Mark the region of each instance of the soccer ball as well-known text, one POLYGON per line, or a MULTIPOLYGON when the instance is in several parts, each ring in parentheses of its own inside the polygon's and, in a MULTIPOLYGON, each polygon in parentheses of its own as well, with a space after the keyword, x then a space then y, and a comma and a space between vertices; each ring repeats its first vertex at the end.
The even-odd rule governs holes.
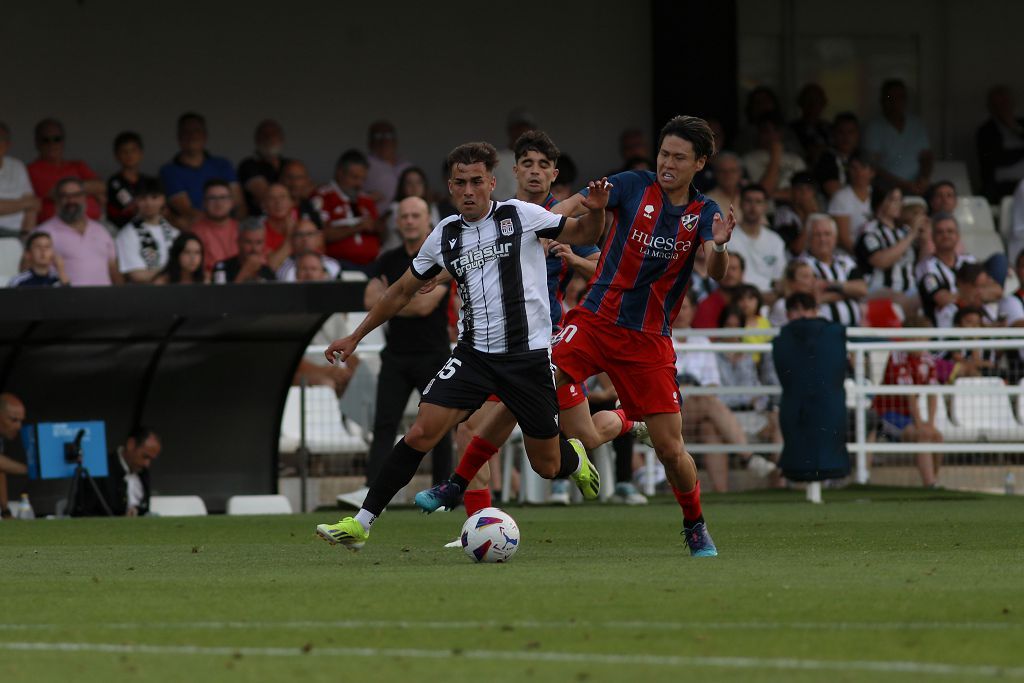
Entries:
POLYGON ((489 507, 481 510, 468 518, 463 527, 461 538, 462 547, 467 556, 475 562, 498 563, 510 560, 520 545, 520 533, 516 522, 504 511, 494 507, 489 507))

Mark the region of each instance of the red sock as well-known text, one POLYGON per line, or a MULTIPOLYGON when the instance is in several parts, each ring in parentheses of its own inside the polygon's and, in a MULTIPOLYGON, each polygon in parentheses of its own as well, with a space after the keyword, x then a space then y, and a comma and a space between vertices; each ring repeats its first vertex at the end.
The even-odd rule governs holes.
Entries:
POLYGON ((621 437, 632 429, 634 425, 634 421, 627 418, 623 409, 615 409, 611 411, 618 416, 622 423, 622 427, 618 436, 621 437))
POLYGON ((488 487, 483 489, 467 490, 464 494, 464 505, 467 513, 467 517, 472 515, 481 510, 492 506, 491 492, 488 487))
POLYGON ((462 477, 468 482, 472 480, 480 470, 498 450, 498 448, 479 436, 475 436, 468 445, 455 471, 456 474, 462 477))
POLYGON ((700 485, 698 481, 692 490, 684 493, 680 491, 673 486, 672 489, 676 499, 682 509, 684 518, 684 525, 690 525, 699 521, 702 519, 702 512, 700 500, 700 485))

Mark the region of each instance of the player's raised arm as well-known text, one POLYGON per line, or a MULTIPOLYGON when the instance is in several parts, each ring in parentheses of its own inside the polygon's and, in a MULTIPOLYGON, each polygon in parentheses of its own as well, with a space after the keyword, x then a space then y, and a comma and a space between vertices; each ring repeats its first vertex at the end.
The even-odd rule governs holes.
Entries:
POLYGON ((338 360, 343 361, 352 355, 361 339, 378 327, 392 318, 408 304, 422 285, 422 281, 415 276, 410 267, 398 281, 388 287, 370 310, 365 318, 349 336, 333 341, 324 352, 329 363, 335 363, 335 353, 339 354, 338 360))
MULTIPOLYGON (((605 225, 605 207, 607 206, 612 185, 604 178, 598 181, 591 181, 588 185, 588 193, 585 197, 582 192, 555 206, 556 210, 580 196, 580 205, 588 211, 580 218, 567 217, 564 227, 558 237, 558 241, 565 244, 586 245, 592 245, 597 243, 603 233, 605 225)), ((571 217, 572 213, 557 212, 563 215, 571 217)))
POLYGON ((736 224, 735 209, 731 205, 724 220, 720 213, 715 214, 712 225, 713 245, 710 249, 705 248, 707 274, 716 280, 720 280, 725 276, 729 260, 727 246, 736 224))

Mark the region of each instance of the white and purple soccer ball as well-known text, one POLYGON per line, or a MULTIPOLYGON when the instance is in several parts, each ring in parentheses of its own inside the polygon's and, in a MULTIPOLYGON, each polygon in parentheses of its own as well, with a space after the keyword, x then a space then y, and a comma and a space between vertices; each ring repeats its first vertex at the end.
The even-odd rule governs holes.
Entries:
POLYGON ((502 510, 494 507, 489 507, 481 510, 468 518, 463 527, 461 537, 462 546, 467 556, 475 562, 492 563, 508 562, 516 552, 520 544, 520 534, 518 526, 512 517, 502 510))

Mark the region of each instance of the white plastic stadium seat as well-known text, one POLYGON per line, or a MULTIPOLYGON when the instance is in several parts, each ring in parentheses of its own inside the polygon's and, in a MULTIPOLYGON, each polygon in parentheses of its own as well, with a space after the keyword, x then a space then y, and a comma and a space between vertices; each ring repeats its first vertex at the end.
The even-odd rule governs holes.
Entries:
POLYGON ((970 182, 966 163, 962 161, 950 160, 948 161, 935 161, 934 163, 931 177, 933 182, 947 180, 953 183, 960 198, 974 194, 970 182))
POLYGON ((1000 253, 1005 253, 1005 248, 999 235, 993 231, 991 232, 968 232, 962 233, 960 241, 964 248, 965 252, 972 255, 980 261, 983 261, 993 254, 1000 253))
MULTIPOLYGON (((306 387, 306 443, 311 452, 321 454, 357 453, 367 451, 367 445, 363 437, 362 429, 353 424, 346 425, 342 418, 337 398, 332 388, 319 386, 306 387)), ((301 387, 290 387, 282 418, 279 441, 279 451, 284 452, 293 452, 299 447, 301 440, 301 387)))
MULTIPOLYGON (((989 441, 1012 441, 1024 438, 1024 428, 1020 427, 1013 414, 1008 396, 1004 394, 954 394, 952 402, 952 417, 961 428, 973 430, 976 435, 973 439, 981 439, 989 441)), ((979 377, 975 378, 960 378, 955 381, 954 387, 984 387, 1001 388, 1005 385, 999 377, 979 377)))
POLYGON ((1013 222, 1012 221, 1013 195, 1007 195, 1001 199, 999 207, 999 231, 1007 245, 1011 242, 1013 222))
MULTIPOLYGON (((383 325, 372 331, 360 342, 362 346, 375 345, 379 345, 383 346, 385 343, 385 338, 383 330, 383 325)), ((351 312, 347 314, 347 324, 349 333, 355 330, 358 326, 365 318, 367 314, 366 312, 351 312)))
MULTIPOLYGON (((1016 402, 1016 408, 1018 423, 1024 426, 1024 394, 1018 394, 1015 400, 1016 402)), ((1018 386, 1024 387, 1024 377, 1019 381, 1018 386)))
POLYGON ((151 496, 150 501, 150 512, 157 516, 171 517, 204 516, 208 514, 204 501, 199 496, 191 495, 181 495, 179 496, 151 496))
POLYGON ((344 282, 366 282, 368 279, 366 274, 360 271, 352 270, 343 270, 340 274, 340 280, 344 282))
POLYGON ((6 287, 10 279, 20 272, 19 267, 23 250, 20 240, 15 237, 5 237, 0 239, 0 287, 6 287))
POLYGON ((978 196, 959 196, 954 213, 957 220, 961 235, 974 232, 996 233, 996 229, 991 206, 986 198, 978 196))
POLYGON ((229 498, 227 502, 227 515, 233 515, 292 514, 292 508, 288 498, 283 495, 237 495, 229 498))

